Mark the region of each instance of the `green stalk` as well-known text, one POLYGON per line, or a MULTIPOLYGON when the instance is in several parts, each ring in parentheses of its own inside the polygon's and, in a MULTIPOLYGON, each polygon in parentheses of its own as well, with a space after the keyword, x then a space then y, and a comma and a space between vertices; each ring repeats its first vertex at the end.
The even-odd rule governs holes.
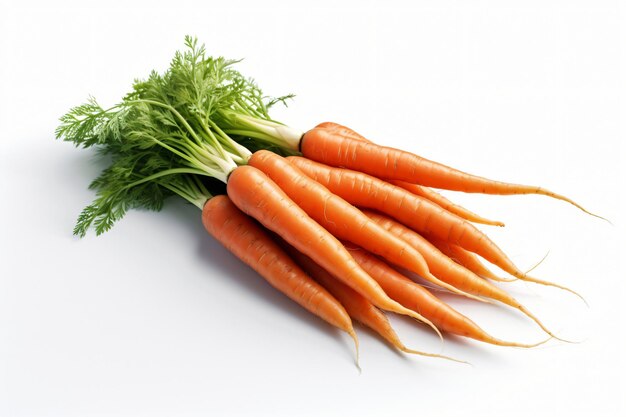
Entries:
POLYGON ((227 110, 220 113, 227 122, 228 127, 223 130, 228 134, 245 136, 260 140, 287 150, 295 151, 299 151, 299 144, 304 132, 300 131, 287 126, 280 123, 255 117, 245 114, 237 113, 231 110, 227 110))

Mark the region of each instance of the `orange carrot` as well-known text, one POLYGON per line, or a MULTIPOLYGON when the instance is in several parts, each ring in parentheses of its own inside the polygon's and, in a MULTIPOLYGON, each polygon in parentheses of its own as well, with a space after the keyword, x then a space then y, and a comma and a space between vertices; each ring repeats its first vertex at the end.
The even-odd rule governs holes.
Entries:
POLYGON ((439 193, 432 189, 424 186, 403 181, 391 180, 389 182, 417 195, 427 199, 454 214, 466 220, 487 225, 504 227, 504 223, 488 219, 481 216, 459 205, 454 203, 439 193))
POLYGON ((415 231, 458 245, 481 256, 490 262, 519 279, 544 285, 556 287, 570 292, 583 299, 578 293, 564 286, 529 276, 519 269, 498 246, 472 224, 434 204, 401 188, 388 183, 380 179, 363 173, 345 169, 331 167, 300 157, 290 156, 288 160, 306 174, 335 194, 356 206, 378 210, 398 220, 415 231))
POLYGON ((312 219, 286 195, 284 191, 262 172, 249 164, 231 171, 227 185, 227 193, 234 204, 245 213, 256 219, 267 228, 280 236, 299 251, 313 258, 324 268, 362 295, 379 308, 410 316, 420 321, 421 316, 407 309, 387 296, 377 282, 362 270, 339 241, 312 219))
POLYGON ((569 198, 540 187, 501 182, 469 174, 442 164, 427 159, 408 152, 363 141, 356 138, 322 128, 315 128, 305 133, 300 143, 300 149, 303 155, 307 158, 333 166, 348 168, 367 173, 371 175, 389 180, 400 180, 431 187, 471 193, 478 193, 504 195, 529 194, 537 194, 544 195, 570 203, 585 212, 597 217, 569 198))
MULTIPOLYGON (((434 190, 430 188, 404 181, 390 180, 389 182, 405 189, 419 196, 427 199, 454 214, 464 219, 477 223, 499 226, 504 226, 504 223, 487 219, 459 205, 452 202, 434 190)), ((347 127, 333 122, 325 122, 317 125, 316 128, 322 128, 346 137, 371 143, 368 139, 358 133, 347 127)))
POLYGON ((442 253, 427 240, 414 231, 388 217, 369 211, 363 212, 378 224, 391 233, 409 243, 423 255, 431 271, 439 278, 462 290, 478 295, 490 298, 517 309, 534 321, 549 335, 556 338, 551 331, 547 329, 539 319, 510 295, 506 292, 487 281, 482 279, 469 270, 458 264, 442 253))
POLYGON ((419 312, 430 319, 443 331, 500 346, 533 347, 545 342, 530 344, 525 344, 503 341, 488 334, 474 322, 451 307, 418 284, 412 281, 390 266, 361 248, 349 244, 347 247, 360 266, 374 278, 392 298, 398 301, 406 307, 419 312))
POLYGON ((481 277, 501 282, 511 282, 516 280, 516 278, 507 278, 499 277, 482 263, 475 254, 464 249, 458 246, 442 240, 428 237, 426 238, 443 253, 459 264, 481 277))
POLYGON ((358 293, 331 275, 307 256, 299 252, 292 247, 289 247, 285 249, 297 263, 312 277, 323 286, 343 305, 350 316, 355 320, 370 328, 376 332, 390 344, 399 350, 408 353, 432 357, 436 357, 458 361, 458 360, 437 354, 423 352, 407 348, 400 340, 390 323, 385 314, 366 299, 358 293))
POLYGON ((285 159, 269 151, 258 151, 249 160, 249 166, 253 166, 261 170, 275 182, 288 196, 310 216, 334 236, 360 245, 392 262, 420 275, 425 279, 449 290, 476 299, 480 298, 461 291, 433 276, 430 272, 421 254, 400 239, 387 232, 373 222, 359 210, 341 198, 333 194, 322 185, 303 174, 300 170, 285 159))
POLYGON ((323 287, 308 276, 271 238, 260 226, 242 212, 225 196, 215 196, 207 201, 202 211, 202 222, 207 231, 217 240, 238 258, 258 272, 262 276, 274 287, 311 312, 332 325, 348 333, 353 339, 358 352, 358 340, 350 318, 343 306, 323 287))

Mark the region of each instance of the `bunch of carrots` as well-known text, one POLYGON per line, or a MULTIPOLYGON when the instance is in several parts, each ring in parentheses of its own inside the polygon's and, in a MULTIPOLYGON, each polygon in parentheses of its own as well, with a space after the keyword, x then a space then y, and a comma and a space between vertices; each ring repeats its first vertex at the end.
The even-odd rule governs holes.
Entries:
POLYGON ((526 344, 504 341, 493 337, 412 278, 412 273, 435 287, 479 301, 496 301, 518 310, 533 320, 552 338, 557 337, 528 310, 493 281, 521 280, 573 290, 529 276, 518 268, 497 245, 472 223, 503 226, 500 222, 488 220, 446 199, 432 188, 487 194, 541 194, 565 201, 585 210, 568 198, 539 187, 511 184, 475 176, 404 151, 375 144, 345 126, 326 121, 303 133, 272 119, 268 112, 272 105, 291 97, 266 98, 258 86, 233 68, 237 61, 210 57, 194 38, 185 37, 186 50, 176 53, 165 73, 152 72, 147 79, 135 81, 132 89, 119 104, 104 109, 93 98, 63 115, 55 136, 83 147, 93 147, 110 158, 110 166, 90 185, 97 193, 95 201, 81 212, 74 233, 83 236, 92 226, 98 234, 105 232, 131 208, 161 209, 165 198, 178 195, 202 210, 202 223, 209 234, 276 288, 319 318, 349 334, 359 348, 353 320, 369 327, 401 351, 429 356, 442 356, 408 349, 400 340, 387 319, 386 311, 409 316, 431 327, 440 337, 447 332, 500 346, 532 347, 544 342, 526 344), (484 259, 512 276, 502 279, 485 266, 484 259))

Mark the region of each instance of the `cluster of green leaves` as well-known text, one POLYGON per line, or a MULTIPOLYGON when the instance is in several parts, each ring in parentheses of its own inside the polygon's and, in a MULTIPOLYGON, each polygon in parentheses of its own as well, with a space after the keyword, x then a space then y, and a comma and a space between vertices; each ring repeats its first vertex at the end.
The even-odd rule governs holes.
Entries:
MULTIPOLYGON (((236 120, 240 115, 270 122, 268 108, 277 101, 265 97, 253 81, 242 76, 233 66, 237 61, 207 56, 204 46, 199 46, 197 40, 188 36, 185 40, 186 50, 175 54, 167 71, 162 74, 152 71, 146 80, 136 80, 131 91, 115 106, 105 109, 92 97, 86 103, 73 108, 60 119, 61 123, 56 131, 56 137, 85 148, 94 147, 101 153, 109 156, 111 163, 91 184, 90 188, 96 191, 96 198, 79 216, 74 233, 83 237, 91 226, 100 234, 106 231, 130 209, 137 208, 160 210, 166 197, 176 194, 199 206, 210 196, 199 177, 213 177, 225 182, 228 175, 237 165, 245 164, 251 152, 223 130, 240 128, 236 120)), ((245 141, 245 137, 239 135, 237 139, 245 141)))

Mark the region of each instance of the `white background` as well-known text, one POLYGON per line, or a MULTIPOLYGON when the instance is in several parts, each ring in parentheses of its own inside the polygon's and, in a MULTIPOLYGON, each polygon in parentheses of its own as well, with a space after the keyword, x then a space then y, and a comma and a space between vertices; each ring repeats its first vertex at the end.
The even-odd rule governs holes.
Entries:
MULTIPOLYGON (((625 82, 625 6, 620 1, 475 1, 359 2, 317 1, 300 8, 288 2, 109 1, 92 8, 85 1, 0 3, 0 416, 87 416, 314 415, 335 416, 414 415, 465 416, 617 415, 624 410, 624 296, 625 82), (539 184, 571 197, 614 222, 612 226, 566 204, 538 196, 506 197, 445 194, 483 215, 505 221, 505 229, 483 228, 524 269, 550 253, 534 274, 573 287, 587 297, 590 309, 568 293, 537 286, 507 285, 512 292, 561 336, 581 341, 575 345, 556 342, 531 350, 504 348, 449 337, 442 352, 471 361, 473 367, 396 353, 371 333, 360 328, 362 374, 355 368, 350 340, 293 304, 223 249, 203 231, 197 208, 172 200, 161 213, 132 212, 109 233, 80 240, 70 235, 76 215, 94 197, 86 186, 102 167, 92 153, 53 139, 58 117, 91 94, 111 105, 127 91, 133 79, 164 68, 186 33, 198 36, 212 54, 245 59, 238 68, 256 79, 268 94, 297 93, 289 108, 275 110, 275 117, 303 130, 327 119, 347 124, 378 142, 410 150, 471 172, 508 181, 539 184)), ((496 336, 517 341, 536 341, 544 336, 533 323, 506 307, 478 305, 451 297, 445 298, 496 336)), ((439 352, 439 342, 428 330, 408 320, 391 317, 407 346, 439 352)))

